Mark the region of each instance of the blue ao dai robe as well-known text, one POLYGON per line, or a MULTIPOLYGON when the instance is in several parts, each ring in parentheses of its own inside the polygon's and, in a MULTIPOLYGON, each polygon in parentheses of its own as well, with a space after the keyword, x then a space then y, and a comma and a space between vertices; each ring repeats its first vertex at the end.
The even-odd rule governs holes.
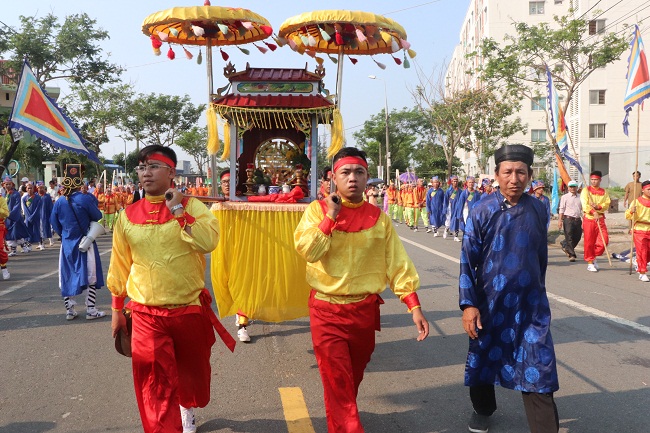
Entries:
POLYGON ((428 211, 430 225, 434 227, 440 227, 445 225, 445 216, 447 208, 447 197, 444 191, 440 188, 436 189, 430 187, 427 192, 426 201, 426 207, 428 211))
POLYGON ((454 232, 460 229, 459 218, 462 217, 462 209, 459 210, 457 205, 459 197, 462 191, 460 188, 454 189, 451 185, 446 192, 447 204, 445 225, 447 225, 452 232, 454 232))
POLYGON ((103 274, 99 252, 95 242, 87 252, 81 252, 78 247, 81 239, 87 232, 91 221, 100 221, 102 215, 91 195, 75 192, 67 199, 63 196, 55 202, 51 215, 50 222, 54 231, 62 237, 59 264, 59 280, 62 297, 79 295, 90 285, 94 285, 98 288, 104 285, 103 274), (77 218, 76 219, 70 205, 74 206, 77 218))
POLYGON ((50 194, 46 194, 41 197, 40 221, 39 228, 40 235, 42 239, 47 239, 52 238, 52 230, 50 222, 50 219, 53 208, 53 203, 50 194))
POLYGON ((41 198, 38 194, 34 194, 31 198, 28 193, 21 198, 25 223, 28 233, 27 241, 31 243, 37 243, 41 241, 40 228, 41 208, 42 202, 41 198))
POLYGON ((470 212, 481 199, 481 195, 480 191, 476 190, 471 192, 467 189, 464 189, 460 195, 457 205, 459 209, 460 217, 459 226, 461 231, 465 231, 465 224, 467 219, 470 212), (466 207, 467 211, 464 211, 466 207))
POLYGON ((22 213, 22 205, 20 193, 16 190, 11 191, 13 192, 7 194, 6 199, 10 214, 5 220, 5 224, 7 229, 7 233, 5 237, 6 240, 17 241, 21 242, 29 236, 27 229, 25 225, 22 213))
POLYGON ((475 206, 468 219, 462 245, 459 286, 459 306, 476 306, 480 312, 483 329, 478 331, 478 339, 469 340, 469 349, 465 371, 465 384, 469 386, 487 384, 492 384, 515 390, 540 393, 555 392, 559 387, 554 349, 550 328, 551 314, 545 286, 545 276, 548 259, 546 226, 549 217, 544 204, 525 193, 515 207, 507 208, 503 203, 504 197, 498 191, 485 197, 475 206))

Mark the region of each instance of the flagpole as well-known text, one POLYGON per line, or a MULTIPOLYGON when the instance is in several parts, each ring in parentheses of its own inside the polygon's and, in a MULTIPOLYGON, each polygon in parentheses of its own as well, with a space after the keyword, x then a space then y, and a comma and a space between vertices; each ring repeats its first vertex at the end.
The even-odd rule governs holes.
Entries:
MULTIPOLYGON (((636 200, 638 199, 636 191, 637 187, 637 182, 635 178, 636 174, 638 170, 639 150, 640 130, 640 104, 637 104, 637 122, 636 145, 636 151, 635 170, 633 176, 634 183, 633 188, 633 199, 636 200)), ((630 258, 629 275, 632 275, 633 264, 634 234, 634 227, 636 220, 636 211, 632 216, 632 224, 630 230, 631 237, 630 244, 630 258)))

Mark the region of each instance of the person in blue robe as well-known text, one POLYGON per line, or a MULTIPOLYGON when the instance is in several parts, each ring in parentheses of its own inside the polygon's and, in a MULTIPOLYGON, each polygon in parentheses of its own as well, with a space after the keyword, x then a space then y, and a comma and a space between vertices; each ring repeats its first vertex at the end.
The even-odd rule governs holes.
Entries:
POLYGON ((496 409, 494 385, 522 392, 525 410, 531 431, 543 433, 558 432, 559 421, 553 395, 559 388, 554 347, 550 329, 551 313, 546 293, 545 280, 548 257, 546 228, 549 216, 543 203, 523 192, 532 174, 533 150, 524 145, 510 145, 499 148, 495 154, 496 173, 499 189, 480 200, 469 215, 461 249, 459 288, 459 304, 463 312, 463 326, 470 338, 465 370, 465 383, 470 389, 470 396, 474 410, 469 425, 470 431, 487 432, 490 417, 496 409))
POLYGON ((469 176, 466 180, 466 188, 461 192, 456 205, 458 209, 459 219, 459 229, 465 232, 465 223, 472 208, 474 208, 481 198, 481 192, 475 189, 475 177, 469 176))
POLYGON ((458 177, 455 175, 450 176, 451 184, 446 193, 446 199, 447 207, 446 212, 445 231, 442 237, 446 239, 449 232, 453 232, 455 239, 459 239, 459 229, 460 231, 459 220, 460 212, 457 208, 456 204, 462 190, 458 187, 458 177))
POLYGON ((21 198, 25 224, 28 234, 26 241, 27 247, 31 250, 33 243, 39 243, 42 251, 42 246, 40 232, 41 197, 35 193, 35 189, 33 183, 27 183, 26 188, 26 194, 21 198))
POLYGON ((80 240, 87 234, 91 221, 97 222, 103 217, 91 195, 80 193, 82 182, 82 169, 80 164, 67 164, 63 184, 66 188, 63 196, 54 203, 50 221, 55 232, 61 236, 61 245, 59 261, 59 283, 66 310, 66 320, 74 320, 77 316, 74 297, 86 291, 86 319, 90 320, 104 317, 105 313, 96 308, 96 290, 104 286, 102 267, 99 252, 95 241, 86 252, 79 251, 80 240))
POLYGON ((546 212, 549 217, 549 224, 547 224, 547 230, 550 223, 551 211, 551 206, 549 198, 544 194, 545 184, 540 180, 534 180, 531 185, 533 191, 531 196, 533 196, 544 204, 546 208, 546 212))
POLYGON ((51 225, 50 223, 50 219, 53 207, 53 203, 51 197, 47 192, 44 183, 40 182, 38 185, 38 193, 41 198, 40 219, 39 230, 41 241, 39 248, 43 246, 43 243, 46 239, 49 240, 49 245, 53 246, 51 225))
POLYGON ((440 188, 441 184, 437 175, 431 178, 433 187, 428 189, 426 199, 426 207, 428 211, 430 228, 433 230, 434 237, 439 237, 438 228, 445 226, 445 218, 447 206, 447 197, 444 191, 440 188))
POLYGON ((9 209, 9 215, 5 220, 6 230, 7 230, 5 238, 6 242, 10 249, 8 256, 16 256, 17 252, 17 246, 21 245, 23 254, 29 252, 25 240, 29 235, 23 219, 21 197, 19 192, 15 189, 15 185, 11 177, 7 176, 4 180, 4 185, 6 192, 7 205, 9 209))

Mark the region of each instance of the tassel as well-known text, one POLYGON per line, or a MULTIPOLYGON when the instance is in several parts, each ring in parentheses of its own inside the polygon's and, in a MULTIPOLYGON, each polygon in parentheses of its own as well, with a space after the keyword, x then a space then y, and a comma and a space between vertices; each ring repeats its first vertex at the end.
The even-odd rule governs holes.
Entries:
POLYGON ((206 111, 207 123, 207 151, 209 155, 214 155, 218 152, 219 148, 219 140, 217 128, 217 118, 216 111, 214 106, 210 105, 206 111))
POLYGON ((393 56, 391 56, 397 65, 401 65, 402 64, 402 60, 393 56))
POLYGON ((204 6, 211 6, 210 0, 205 0, 204 2, 204 6))
POLYGON ((317 42, 315 38, 310 34, 308 36, 308 42, 309 46, 314 47, 317 45, 317 42))
POLYGON ((172 27, 169 27, 168 29, 171 35, 178 38, 179 34, 178 30, 172 27))
POLYGON ((400 38, 400 43, 403 49, 407 50, 410 49, 411 45, 407 40, 403 39, 400 38))
POLYGON ((309 46, 309 41, 308 37, 301 34, 300 36, 299 36, 301 40, 303 45, 305 46, 309 46))
POLYGON ((400 49, 399 45, 395 39, 396 38, 391 38, 391 49, 393 53, 394 53, 400 50, 400 49))
POLYGON ((367 38, 362 31, 362 30, 357 28, 355 31, 357 36, 357 38, 360 42, 364 42, 367 41, 367 38))
POLYGON ((154 49, 154 50, 159 48, 162 46, 162 42, 156 38, 152 35, 150 37, 152 45, 152 46, 154 49))
POLYGON ((340 110, 338 108, 334 108, 333 113, 332 123, 331 130, 331 143, 327 155, 328 159, 331 159, 343 146, 344 139, 343 132, 343 121, 340 110))
POLYGON ((161 51, 160 48, 153 48, 154 54, 155 56, 159 56, 161 55, 161 51))
POLYGON ((231 143, 231 139, 230 130, 231 126, 229 122, 225 121, 223 127, 223 144, 224 142, 223 152, 221 158, 222 161, 229 159, 231 143))
POLYGON ((320 57, 316 56, 314 57, 317 63, 317 64, 322 65, 324 63, 324 59, 320 57))
POLYGON ((378 66, 383 70, 387 69, 386 68, 386 65, 377 61, 373 58, 372 59, 377 65, 378 66))
POLYGON ((386 32, 382 31, 379 31, 381 39, 385 42, 386 45, 389 45, 391 42, 393 38, 392 35, 386 32))
POLYGON ((351 61, 353 65, 357 65, 356 64, 358 61, 358 59, 348 56, 349 60, 351 61))
POLYGON ((164 42, 168 40, 168 35, 166 33, 159 31, 158 30, 157 35, 160 40, 164 42))
POLYGON ((175 53, 171 47, 170 45, 168 52, 167 51, 167 56, 170 60, 174 60, 175 58, 175 53))
POLYGON ((273 32, 273 30, 271 26, 265 25, 260 25, 259 28, 263 31, 266 36, 270 36, 273 32))
POLYGON ((236 46, 240 51, 246 55, 249 55, 250 53, 250 51, 248 49, 242 48, 238 46, 236 46))
POLYGON ((405 69, 409 69, 410 67, 410 63, 406 57, 405 57, 403 62, 403 66, 405 69))
POLYGON ((203 60, 202 52, 200 49, 199 54, 196 61, 198 65, 201 65, 203 60))
POLYGON ((274 51, 278 48, 277 45, 263 41, 262 41, 271 51, 274 51))
POLYGON ((229 59, 229 55, 220 48, 221 55, 223 60, 226 61, 229 59))
POLYGON ((279 46, 283 46, 287 44, 288 43, 287 39, 276 35, 274 35, 274 40, 279 46))
POLYGON ((205 30, 201 27, 193 25, 191 27, 193 32, 196 37, 201 37, 205 35, 205 30))
POLYGON ((409 56, 411 59, 415 58, 417 54, 414 50, 410 49, 408 49, 407 52, 409 56))
POLYGON ((183 48, 184 52, 187 59, 191 60, 193 58, 193 54, 190 52, 184 47, 183 48))
POLYGON ((253 23, 247 21, 243 21, 242 23, 241 21, 242 26, 248 30, 252 30, 254 27, 253 23))
POLYGON ((338 59, 328 54, 329 55, 327 55, 330 60, 335 64, 339 63, 338 62, 338 59))
POLYGON ((316 54, 315 51, 309 50, 311 49, 306 49, 305 51, 305 55, 306 54, 311 57, 314 58, 316 54))
POLYGON ((340 45, 344 45, 344 41, 342 36, 340 32, 338 31, 336 31, 335 34, 335 40, 336 44, 340 46, 340 45))
POLYGON ((291 49, 295 51, 297 51, 297 45, 294 40, 290 38, 289 40, 288 38, 288 43, 291 49))
POLYGON ((322 39, 328 42, 331 40, 331 36, 323 29, 319 26, 318 27, 318 28, 320 32, 322 39))
POLYGON ((229 33, 229 29, 227 25, 219 23, 217 23, 217 25, 222 34, 225 35, 229 33))
POLYGON ((268 50, 269 49, 256 45, 258 44, 253 44, 261 53, 265 54, 268 50))
POLYGON ((246 34, 248 31, 245 27, 241 26, 239 27, 238 28, 238 33, 240 37, 244 38, 246 34))

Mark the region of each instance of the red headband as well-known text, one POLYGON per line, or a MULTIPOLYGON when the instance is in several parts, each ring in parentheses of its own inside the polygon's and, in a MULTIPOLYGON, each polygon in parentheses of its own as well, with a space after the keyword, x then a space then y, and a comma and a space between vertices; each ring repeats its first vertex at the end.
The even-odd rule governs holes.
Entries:
POLYGON ((336 161, 335 165, 334 163, 333 171, 336 172, 341 166, 349 164, 356 164, 361 165, 365 168, 367 169, 368 167, 367 163, 363 158, 356 156, 346 156, 336 161))
POLYGON ((650 184, 647 185, 643 187, 642 186, 642 190, 646 190, 650 189, 650 184))
POLYGON ((153 160, 158 161, 166 164, 173 168, 176 168, 176 164, 168 157, 160 153, 154 153, 146 157, 146 161, 153 160))
POLYGON ((590 179, 601 179, 601 176, 600 176, 593 174, 590 177, 590 179))
POLYGON ((230 176, 230 172, 226 172, 222 174, 220 178, 221 179, 222 179, 227 176, 230 176))

